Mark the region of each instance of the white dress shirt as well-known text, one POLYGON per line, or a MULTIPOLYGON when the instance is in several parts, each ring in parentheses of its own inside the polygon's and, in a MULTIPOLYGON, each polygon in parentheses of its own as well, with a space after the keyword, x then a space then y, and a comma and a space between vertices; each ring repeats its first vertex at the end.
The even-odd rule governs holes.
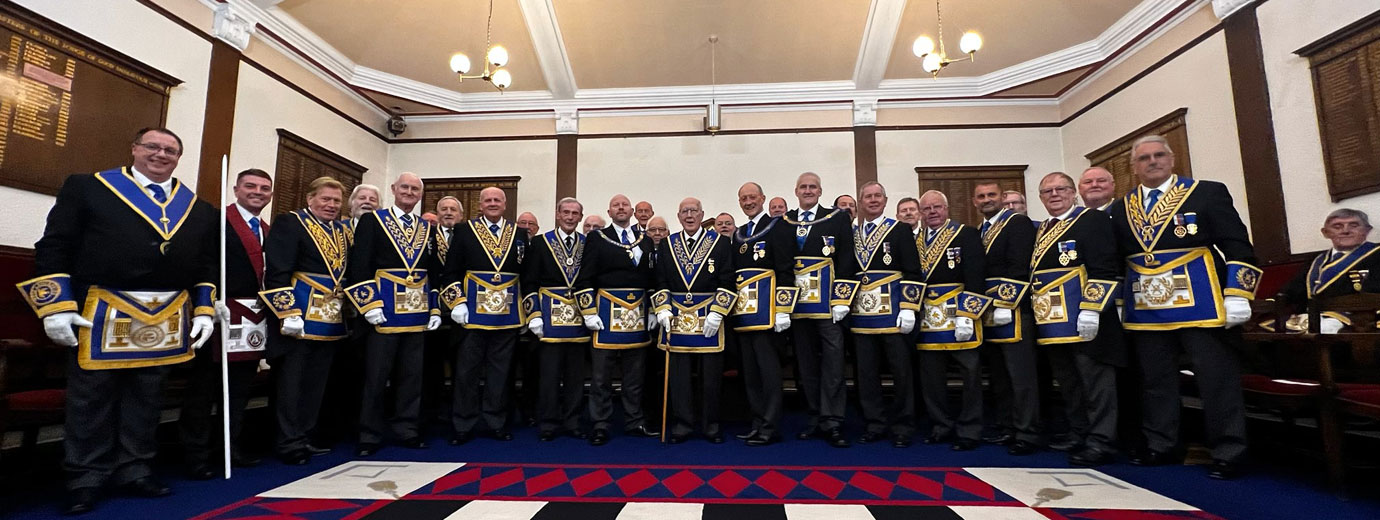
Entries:
POLYGON ((166 180, 162 182, 154 182, 135 168, 131 166, 130 170, 134 177, 135 182, 151 196, 153 192, 146 187, 150 184, 154 184, 159 186, 163 191, 166 197, 170 200, 172 195, 173 180, 171 176, 166 180))

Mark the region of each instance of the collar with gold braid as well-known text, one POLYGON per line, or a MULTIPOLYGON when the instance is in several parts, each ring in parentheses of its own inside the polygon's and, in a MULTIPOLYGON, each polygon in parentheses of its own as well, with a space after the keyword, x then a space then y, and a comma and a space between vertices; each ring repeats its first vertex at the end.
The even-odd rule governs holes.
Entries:
MULTIPOLYGON (((1315 297, 1324 291, 1360 262, 1380 250, 1380 246, 1372 242, 1365 242, 1335 261, 1331 262, 1326 261, 1331 253, 1325 252, 1316 257, 1308 270, 1307 287, 1309 298, 1315 297)), ((1361 288, 1358 286, 1353 288, 1356 292, 1360 292, 1361 288)), ((1371 276, 1380 276, 1380 273, 1376 273, 1371 276)), ((1353 282, 1359 285, 1360 281, 1353 282)))
POLYGON ((677 270, 683 281, 687 290, 692 287, 718 238, 717 234, 706 230, 696 244, 694 251, 686 251, 684 242, 686 238, 683 231, 667 238, 670 242, 670 248, 677 266, 677 270))
POLYGON ((938 230, 934 240, 926 244, 925 238, 928 234, 928 230, 923 230, 917 238, 917 244, 922 252, 921 261, 922 272, 926 279, 937 265, 941 257, 945 256, 948 246, 962 228, 960 224, 947 219, 943 226, 938 230))
POLYGON ((1001 209, 996 220, 982 237, 983 244, 985 252, 990 251, 991 245, 1002 230, 1015 214, 1015 212, 1008 209, 1001 209))
POLYGON ((298 218, 307 234, 312 240, 328 269, 330 275, 338 287, 342 285, 349 248, 349 236, 346 230, 346 226, 338 222, 322 222, 311 215, 306 208, 292 213, 298 218))
POLYGON ((1145 211, 1140 188, 1135 186, 1125 197, 1126 210, 1132 234, 1144 252, 1149 253, 1154 251, 1157 242, 1180 207, 1196 187, 1196 181, 1175 176, 1169 190, 1160 197, 1148 214, 1145 211))
POLYGON ((511 222, 506 222, 500 231, 501 235, 497 237, 490 231, 489 226, 482 218, 477 218, 470 221, 471 229, 493 266, 495 271, 500 271, 502 266, 512 247, 515 238, 516 226, 511 222))
POLYGON ((567 250, 563 242, 559 237, 555 229, 542 234, 545 240, 553 258, 562 273, 568 287, 573 287, 581 267, 580 261, 586 241, 586 236, 576 231, 570 234, 574 239, 573 250, 567 250))
POLYGON ((427 247, 427 241, 429 237, 430 223, 418 218, 410 230, 399 224, 398 219, 393 216, 391 209, 376 209, 375 214, 386 234, 398 253, 408 271, 415 271, 427 247))
POLYGON ((1033 271, 1045 254, 1086 211, 1086 207, 1076 206, 1067 218, 1062 219, 1054 226, 1041 225, 1037 237, 1034 251, 1029 265, 1033 271))
POLYGON ((896 221, 889 218, 883 218, 882 223, 878 225, 870 235, 865 232, 865 222, 855 226, 855 235, 863 235, 861 240, 855 240, 855 253, 860 271, 867 271, 878 247, 882 244, 890 230, 894 225, 896 221))

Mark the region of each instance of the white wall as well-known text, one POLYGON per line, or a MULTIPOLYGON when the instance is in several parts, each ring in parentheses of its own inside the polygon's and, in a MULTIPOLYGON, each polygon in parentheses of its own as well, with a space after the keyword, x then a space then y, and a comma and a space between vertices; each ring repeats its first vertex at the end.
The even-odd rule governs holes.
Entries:
MULTIPOLYGON (((1029 164, 1025 177, 1029 213, 1034 218, 1044 218, 1045 213, 1038 201, 1038 181, 1047 173, 1064 169, 1059 128, 1046 128, 889 131, 880 131, 876 133, 878 172, 878 180, 886 187, 890 205, 905 197, 917 197, 931 187, 920 186, 914 168, 920 166, 963 166, 1029 164)), ((970 203, 967 201, 950 201, 951 205, 970 203)), ((894 213, 893 208, 888 208, 888 214, 894 213)))
POLYGON ((1306 59, 1292 53, 1298 49, 1380 9, 1380 0, 1273 0, 1260 6, 1257 11, 1265 70, 1268 81, 1272 113, 1280 164, 1292 253, 1315 251, 1327 248, 1330 244, 1319 232, 1326 214, 1335 209, 1346 207, 1367 211, 1373 219, 1380 218, 1380 192, 1334 202, 1328 194, 1311 72, 1306 59))
POLYGON ((1249 228, 1245 187, 1224 36, 1218 32, 1061 128, 1067 172, 1075 177, 1090 164, 1084 156, 1108 143, 1180 108, 1187 107, 1186 121, 1194 179, 1223 182, 1232 195, 1235 207, 1249 228))
MULTIPOLYGON (((737 191, 744 182, 759 182, 767 197, 783 196, 791 207, 797 206, 793 191, 794 182, 801 172, 812 171, 820 175, 826 205, 838 194, 855 192, 853 136, 851 132, 819 132, 794 134, 752 134, 703 136, 581 139, 579 143, 577 193, 586 207, 586 214, 598 213, 607 219, 607 201, 620 192, 634 201, 648 200, 673 230, 680 227, 675 222, 679 202, 688 196, 700 199, 707 219, 727 210, 740 222, 744 219, 737 203, 737 191)), ((551 218, 555 208, 547 207, 537 216, 544 220, 551 218)))
MULTIPOLYGON (((100 42, 183 81, 182 85, 172 89, 168 106, 166 126, 179 134, 185 148, 174 176, 195 189, 199 162, 211 44, 134 0, 103 0, 98 2, 78 0, 16 0, 18 4, 75 31, 100 42)), ((0 244, 29 248, 41 237, 47 215, 54 197, 0 186, 0 196, 8 217, 0 220, 0 244)))
MULTIPOLYGON (((242 62, 239 69, 233 132, 229 162, 230 182, 233 186, 233 173, 249 168, 259 168, 275 175, 279 136, 276 129, 282 128, 367 168, 363 182, 382 186, 388 183, 388 144, 362 129, 251 66, 242 62)), ((391 199, 385 192, 383 197, 391 199)))
MULTIPOLYGON (((556 139, 503 141, 399 144, 392 145, 388 158, 388 179, 379 186, 388 192, 386 185, 403 172, 413 172, 424 180, 430 178, 520 176, 515 215, 529 210, 536 215, 543 229, 552 229, 555 200, 556 139)), ((384 197, 391 203, 392 195, 385 192, 384 197)))

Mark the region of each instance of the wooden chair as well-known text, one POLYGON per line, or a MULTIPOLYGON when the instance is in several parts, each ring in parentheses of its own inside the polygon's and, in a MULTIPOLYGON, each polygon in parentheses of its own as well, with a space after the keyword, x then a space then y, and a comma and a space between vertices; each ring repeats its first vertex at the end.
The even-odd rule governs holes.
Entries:
POLYGON ((26 340, 16 339, 0 339, 0 432, 19 431, 23 433, 19 453, 29 454, 37 445, 39 431, 43 426, 60 425, 64 420, 66 349, 49 343, 36 344, 26 340))
POLYGON ((1312 342, 1318 349, 1322 385, 1325 398, 1321 405, 1320 423, 1330 482, 1336 491, 1343 491, 1345 468, 1343 461, 1344 432, 1340 424, 1339 414, 1346 413, 1380 420, 1380 373, 1373 362, 1368 366, 1335 367, 1332 362, 1334 349, 1346 348, 1356 358, 1371 358, 1380 340, 1380 331, 1376 327, 1377 314, 1380 310, 1380 294, 1356 294, 1308 302, 1309 331, 1299 338, 1312 342), (1322 311, 1344 312, 1352 317, 1352 331, 1329 335, 1318 334, 1322 311), (1338 382, 1339 374, 1347 382, 1338 382))

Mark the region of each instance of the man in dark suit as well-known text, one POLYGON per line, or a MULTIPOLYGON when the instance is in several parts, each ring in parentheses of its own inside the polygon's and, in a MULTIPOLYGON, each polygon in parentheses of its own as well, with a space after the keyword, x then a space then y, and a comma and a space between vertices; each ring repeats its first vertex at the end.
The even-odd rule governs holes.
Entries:
POLYGON ((702 227, 703 211, 698 199, 688 198, 679 203, 678 214, 683 230, 662 241, 657 254, 661 260, 654 266, 656 287, 652 302, 661 330, 659 344, 669 358, 669 443, 676 444, 683 442, 696 430, 697 418, 700 431, 714 444, 723 443, 719 422, 719 399, 723 373, 724 319, 734 307, 736 297, 730 239, 702 227), (701 376, 699 399, 701 410, 697 415, 693 408, 692 373, 697 368, 701 376))
POLYGON ((743 360, 743 372, 747 396, 752 415, 752 429, 756 434, 745 439, 748 446, 763 446, 780 441, 779 425, 783 411, 780 351, 783 339, 780 333, 791 326, 790 313, 798 290, 792 283, 781 286, 786 279, 793 281, 794 241, 793 226, 767 215, 763 207, 765 197, 759 184, 749 182, 740 187, 738 194, 739 205, 747 218, 732 237, 733 259, 738 297, 731 319, 743 360))
POLYGON ((507 207, 506 195, 501 188, 489 187, 480 192, 481 216, 460 227, 452 241, 445 266, 446 285, 440 299, 450 308, 452 320, 464 327, 466 336, 458 352, 453 389, 454 396, 451 445, 458 445, 469 441, 481 418, 495 438, 502 441, 513 440, 506 422, 508 413, 508 379, 517 335, 527 322, 522 321, 520 277, 529 239, 526 230, 503 217, 507 207), (481 372, 484 385, 482 400, 479 391, 481 372))
POLYGON ((533 237, 524 262, 521 283, 524 295, 523 312, 529 329, 537 339, 538 391, 536 409, 541 441, 552 441, 557 434, 565 433, 577 438, 586 437, 580 427, 580 403, 584 388, 584 359, 590 334, 582 318, 575 287, 587 243, 586 236, 577 230, 583 216, 582 203, 567 196, 558 202, 554 230, 533 237))
MULTIPOLYGON (((248 169, 238 174, 233 191, 236 201, 226 208, 227 227, 225 240, 227 297, 231 302, 220 312, 223 325, 231 328, 231 341, 226 356, 231 363, 227 367, 230 418, 231 464, 240 467, 255 466, 260 460, 246 454, 240 444, 243 416, 249 397, 249 388, 263 358, 268 329, 266 309, 257 297, 263 286, 264 268, 263 241, 269 229, 268 223, 260 217, 260 212, 272 199, 272 179, 264 170, 248 169)), ((220 340, 210 342, 215 348, 199 353, 189 365, 188 386, 178 424, 190 477, 197 480, 212 479, 219 473, 212 468, 212 455, 220 450, 212 445, 221 429, 213 414, 221 406, 220 340)))
POLYGON ((35 278, 19 283, 20 292, 43 322, 45 333, 55 344, 73 348, 67 364, 63 467, 67 474, 68 514, 86 513, 95 507, 101 488, 112 480, 125 495, 159 498, 172 492, 154 477, 150 464, 156 453, 162 383, 172 364, 186 361, 213 335, 220 235, 217 211, 172 176, 183 150, 181 139, 165 128, 140 129, 131 146, 133 165, 92 174, 73 174, 65 180, 50 211, 42 238, 35 245, 35 278))
POLYGON ((427 447, 419 429, 421 380, 425 331, 438 329, 441 321, 435 286, 439 271, 434 244, 435 227, 420 218, 418 203, 422 197, 423 183, 415 174, 403 172, 393 184, 394 206, 361 215, 354 231, 354 240, 347 267, 347 295, 372 329, 365 344, 363 394, 357 455, 363 457, 373 455, 380 447, 390 423, 385 416, 384 391, 391 389, 395 397, 394 418, 391 422, 392 432, 405 447, 419 449, 427 447))
POLYGON ((1207 437, 1214 461, 1208 472, 1211 478, 1228 479, 1236 476, 1247 446, 1244 403, 1240 383, 1240 358, 1229 342, 1230 329, 1250 319, 1250 305, 1261 276, 1249 237, 1224 184, 1174 176, 1174 156, 1164 137, 1151 135, 1135 141, 1129 155, 1139 183, 1114 207, 1113 218, 1120 254, 1125 257, 1124 328, 1129 331, 1144 378, 1143 427, 1149 447, 1131 458, 1134 464, 1155 465, 1170 462, 1177 451, 1180 413, 1178 355, 1185 350, 1192 361, 1203 404, 1207 437))
POLYGON ((887 199, 884 186, 874 181, 864 184, 859 191, 859 222, 854 228, 854 237, 858 284, 853 295, 850 324, 856 343, 858 393, 866 429, 858 443, 872 443, 890 437, 893 447, 903 448, 911 446, 914 428, 913 346, 906 343, 905 338, 914 328, 923 288, 920 278, 918 254, 911 228, 884 215, 887 199), (884 406, 881 377, 883 359, 892 376, 895 403, 888 409, 884 406))
MULTIPOLYGON (((606 228, 593 230, 588 238, 576 285, 585 326, 593 332, 591 355, 592 364, 589 409, 593 429, 589 438, 590 445, 601 446, 609 441, 609 424, 613 409, 613 369, 616 361, 621 371, 621 403, 624 419, 624 431, 631 435, 655 437, 659 431, 647 422, 643 409, 648 349, 656 322, 649 317, 648 296, 653 285, 653 258, 656 246, 649 233, 639 233, 630 220, 633 210, 626 195, 618 194, 610 199, 608 213, 612 223, 606 228)), ((648 223, 654 227, 657 220, 654 216, 648 223)))
POLYGON ((321 176, 310 184, 306 208, 288 213, 280 218, 275 232, 264 246, 267 265, 262 299, 281 322, 280 335, 268 351, 275 367, 276 391, 275 413, 278 425, 277 454, 287 465, 303 465, 318 451, 308 443, 308 435, 316 426, 333 357, 348 334, 344 319, 342 297, 346 262, 349 252, 349 232, 344 223, 336 221, 343 199, 344 185, 333 179, 321 176))
MULTIPOLYGON (((436 419, 443 417, 448 419, 450 408, 450 396, 446 394, 447 366, 453 374, 455 353, 463 341, 463 328, 455 327, 445 319, 442 324, 437 330, 427 332, 424 350, 422 408, 422 424, 425 425, 436 419)), ((444 266, 452 239, 458 228, 465 223, 463 206, 455 196, 445 196, 437 201, 436 208, 437 222, 433 245, 436 252, 438 265, 444 266)))
POLYGON ((1075 442, 1082 447, 1071 450, 1068 460, 1074 465, 1095 466, 1113 461, 1117 439, 1118 413, 1116 367, 1125 365, 1127 356, 1120 323, 1113 302, 1117 293, 1120 264, 1115 245, 1106 237, 1112 233, 1112 222, 1100 211, 1077 206, 1073 179, 1060 171, 1046 175, 1039 185, 1039 196, 1051 218, 1042 224, 1031 261, 1031 291, 1039 344, 1048 350, 1055 379, 1059 381, 1075 442))
POLYGON ((979 349, 982 358, 987 362, 995 406, 993 419, 1000 431, 989 440, 998 444, 1009 444, 1008 453, 1012 455, 1028 455, 1037 451, 1039 436, 1037 425, 1040 414, 1037 378, 1037 362, 1033 333, 1033 316, 1026 296, 1030 270, 1030 257, 1035 243, 1035 229, 1029 218, 1022 214, 1002 207, 1000 186, 994 182, 975 185, 973 203, 984 217, 979 229, 985 254, 986 288, 985 294, 993 299, 993 307, 983 320, 985 341, 979 349))
MULTIPOLYGON (((1354 209, 1344 208, 1333 211, 1326 218, 1321 232, 1332 244, 1331 248, 1316 257, 1307 269, 1303 269, 1283 287, 1279 296, 1301 312, 1309 299, 1327 298, 1364 292, 1380 292, 1380 255, 1380 246, 1367 240, 1372 229, 1366 213, 1354 209)), ((1340 313, 1324 311, 1319 327, 1321 334, 1335 334, 1350 326, 1351 317, 1340 313)), ((1292 330, 1306 331, 1308 326, 1306 314, 1298 314, 1285 325, 1292 330)))
POLYGON ((819 436, 832 446, 842 448, 850 446, 843 430, 847 393, 845 382, 845 345, 843 327, 840 323, 849 312, 856 283, 856 259, 853 242, 852 216, 846 211, 824 207, 819 203, 822 187, 818 174, 806 172, 798 176, 795 189, 799 208, 787 212, 783 219, 794 231, 794 284, 800 289, 792 315, 792 336, 796 360, 797 385, 804 398, 809 415, 809 425, 796 436, 802 440, 819 436))
POLYGON ((978 347, 983 342, 983 329, 975 323, 991 305, 991 298, 984 295, 986 286, 982 238, 977 229, 950 220, 947 196, 932 189, 921 196, 921 217, 926 230, 918 246, 925 291, 918 343, 922 398, 934 429, 924 442, 931 445, 953 439, 952 450, 967 451, 977 448, 981 436, 983 403, 978 347), (955 418, 947 410, 947 366, 950 359, 958 363, 963 384, 961 409, 955 418))

